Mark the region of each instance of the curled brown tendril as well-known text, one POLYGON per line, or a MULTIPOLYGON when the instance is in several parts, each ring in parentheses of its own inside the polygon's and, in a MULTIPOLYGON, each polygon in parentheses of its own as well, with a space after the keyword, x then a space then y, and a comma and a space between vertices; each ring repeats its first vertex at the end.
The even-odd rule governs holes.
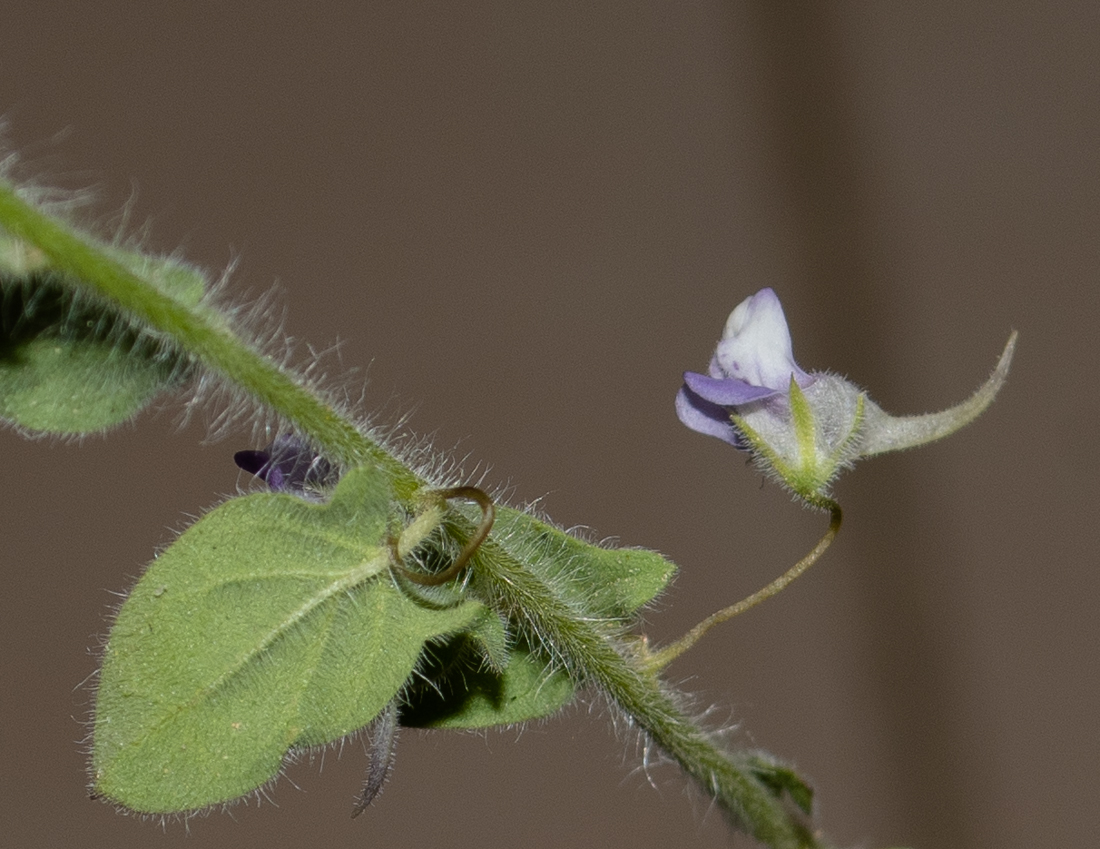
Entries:
POLYGON ((489 534, 495 519, 495 506, 490 496, 479 488, 472 486, 462 486, 431 491, 430 495, 442 502, 458 498, 469 500, 478 504, 482 511, 482 520, 452 564, 442 572, 434 573, 415 572, 407 569, 402 565, 402 559, 399 552, 399 538, 391 538, 389 542, 392 562, 406 579, 421 586, 439 586, 451 580, 466 566, 469 560, 489 534))

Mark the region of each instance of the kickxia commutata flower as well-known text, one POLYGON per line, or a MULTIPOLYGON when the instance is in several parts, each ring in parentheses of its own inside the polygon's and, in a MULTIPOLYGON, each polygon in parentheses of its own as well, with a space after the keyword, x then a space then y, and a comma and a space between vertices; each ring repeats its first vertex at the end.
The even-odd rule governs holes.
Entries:
POLYGON ((823 506, 831 482, 840 471, 862 457, 917 446, 947 435, 973 420, 989 405, 1006 380, 1017 337, 1013 332, 991 377, 966 402, 939 413, 898 417, 890 416, 868 398, 862 390, 842 377, 822 372, 805 372, 794 360, 790 335, 780 301, 769 287, 746 299, 731 312, 706 375, 687 371, 675 404, 678 416, 687 427, 752 452, 758 463, 770 474, 810 504, 823 506))

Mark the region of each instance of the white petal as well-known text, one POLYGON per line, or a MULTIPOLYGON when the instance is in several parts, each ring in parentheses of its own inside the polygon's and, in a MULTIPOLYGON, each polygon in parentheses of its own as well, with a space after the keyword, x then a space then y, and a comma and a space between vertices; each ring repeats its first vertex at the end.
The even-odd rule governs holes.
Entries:
POLYGON ((792 344, 788 328, 780 301, 772 289, 765 288, 739 304, 730 315, 715 354, 715 358, 723 377, 732 377, 753 385, 780 390, 788 388, 792 373, 801 385, 810 377, 798 367, 793 358, 792 344))

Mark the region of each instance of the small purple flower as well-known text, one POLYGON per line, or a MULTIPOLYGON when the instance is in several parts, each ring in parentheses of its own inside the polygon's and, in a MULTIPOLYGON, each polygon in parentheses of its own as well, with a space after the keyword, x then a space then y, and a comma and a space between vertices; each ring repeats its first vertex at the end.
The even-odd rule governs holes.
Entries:
POLYGON ((304 495, 322 490, 335 483, 337 475, 331 463, 312 449, 299 437, 287 434, 278 436, 264 450, 245 450, 236 452, 234 456, 235 463, 242 469, 264 480, 273 491, 304 495))
POLYGON ((804 389, 816 379, 802 370, 794 360, 791 339, 780 301, 772 288, 765 288, 738 305, 729 317, 706 375, 688 371, 684 375, 684 384, 676 399, 676 411, 681 421, 693 430, 722 439, 742 449, 749 447, 732 423, 729 409, 786 395, 792 378, 804 389))
POLYGON ((730 315, 706 375, 687 371, 675 403, 679 419, 692 430, 722 439, 740 449, 751 450, 762 468, 810 504, 823 507, 832 478, 858 458, 920 445, 945 436, 976 418, 992 401, 1006 379, 1017 336, 1013 332, 993 373, 971 398, 941 413, 898 417, 887 414, 858 387, 841 377, 824 372, 805 373, 794 360, 790 335, 780 301, 772 289, 764 289, 739 304, 730 315))

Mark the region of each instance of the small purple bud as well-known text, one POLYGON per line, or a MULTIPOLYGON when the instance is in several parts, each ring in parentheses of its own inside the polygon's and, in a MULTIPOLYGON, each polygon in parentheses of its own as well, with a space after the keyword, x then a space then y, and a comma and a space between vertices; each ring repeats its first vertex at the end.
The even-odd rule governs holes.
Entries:
POLYGON ((274 441, 262 450, 246 450, 235 452, 234 459, 239 468, 263 479, 273 491, 300 494, 324 489, 335 483, 337 476, 332 464, 296 436, 287 434, 276 437, 274 441))

